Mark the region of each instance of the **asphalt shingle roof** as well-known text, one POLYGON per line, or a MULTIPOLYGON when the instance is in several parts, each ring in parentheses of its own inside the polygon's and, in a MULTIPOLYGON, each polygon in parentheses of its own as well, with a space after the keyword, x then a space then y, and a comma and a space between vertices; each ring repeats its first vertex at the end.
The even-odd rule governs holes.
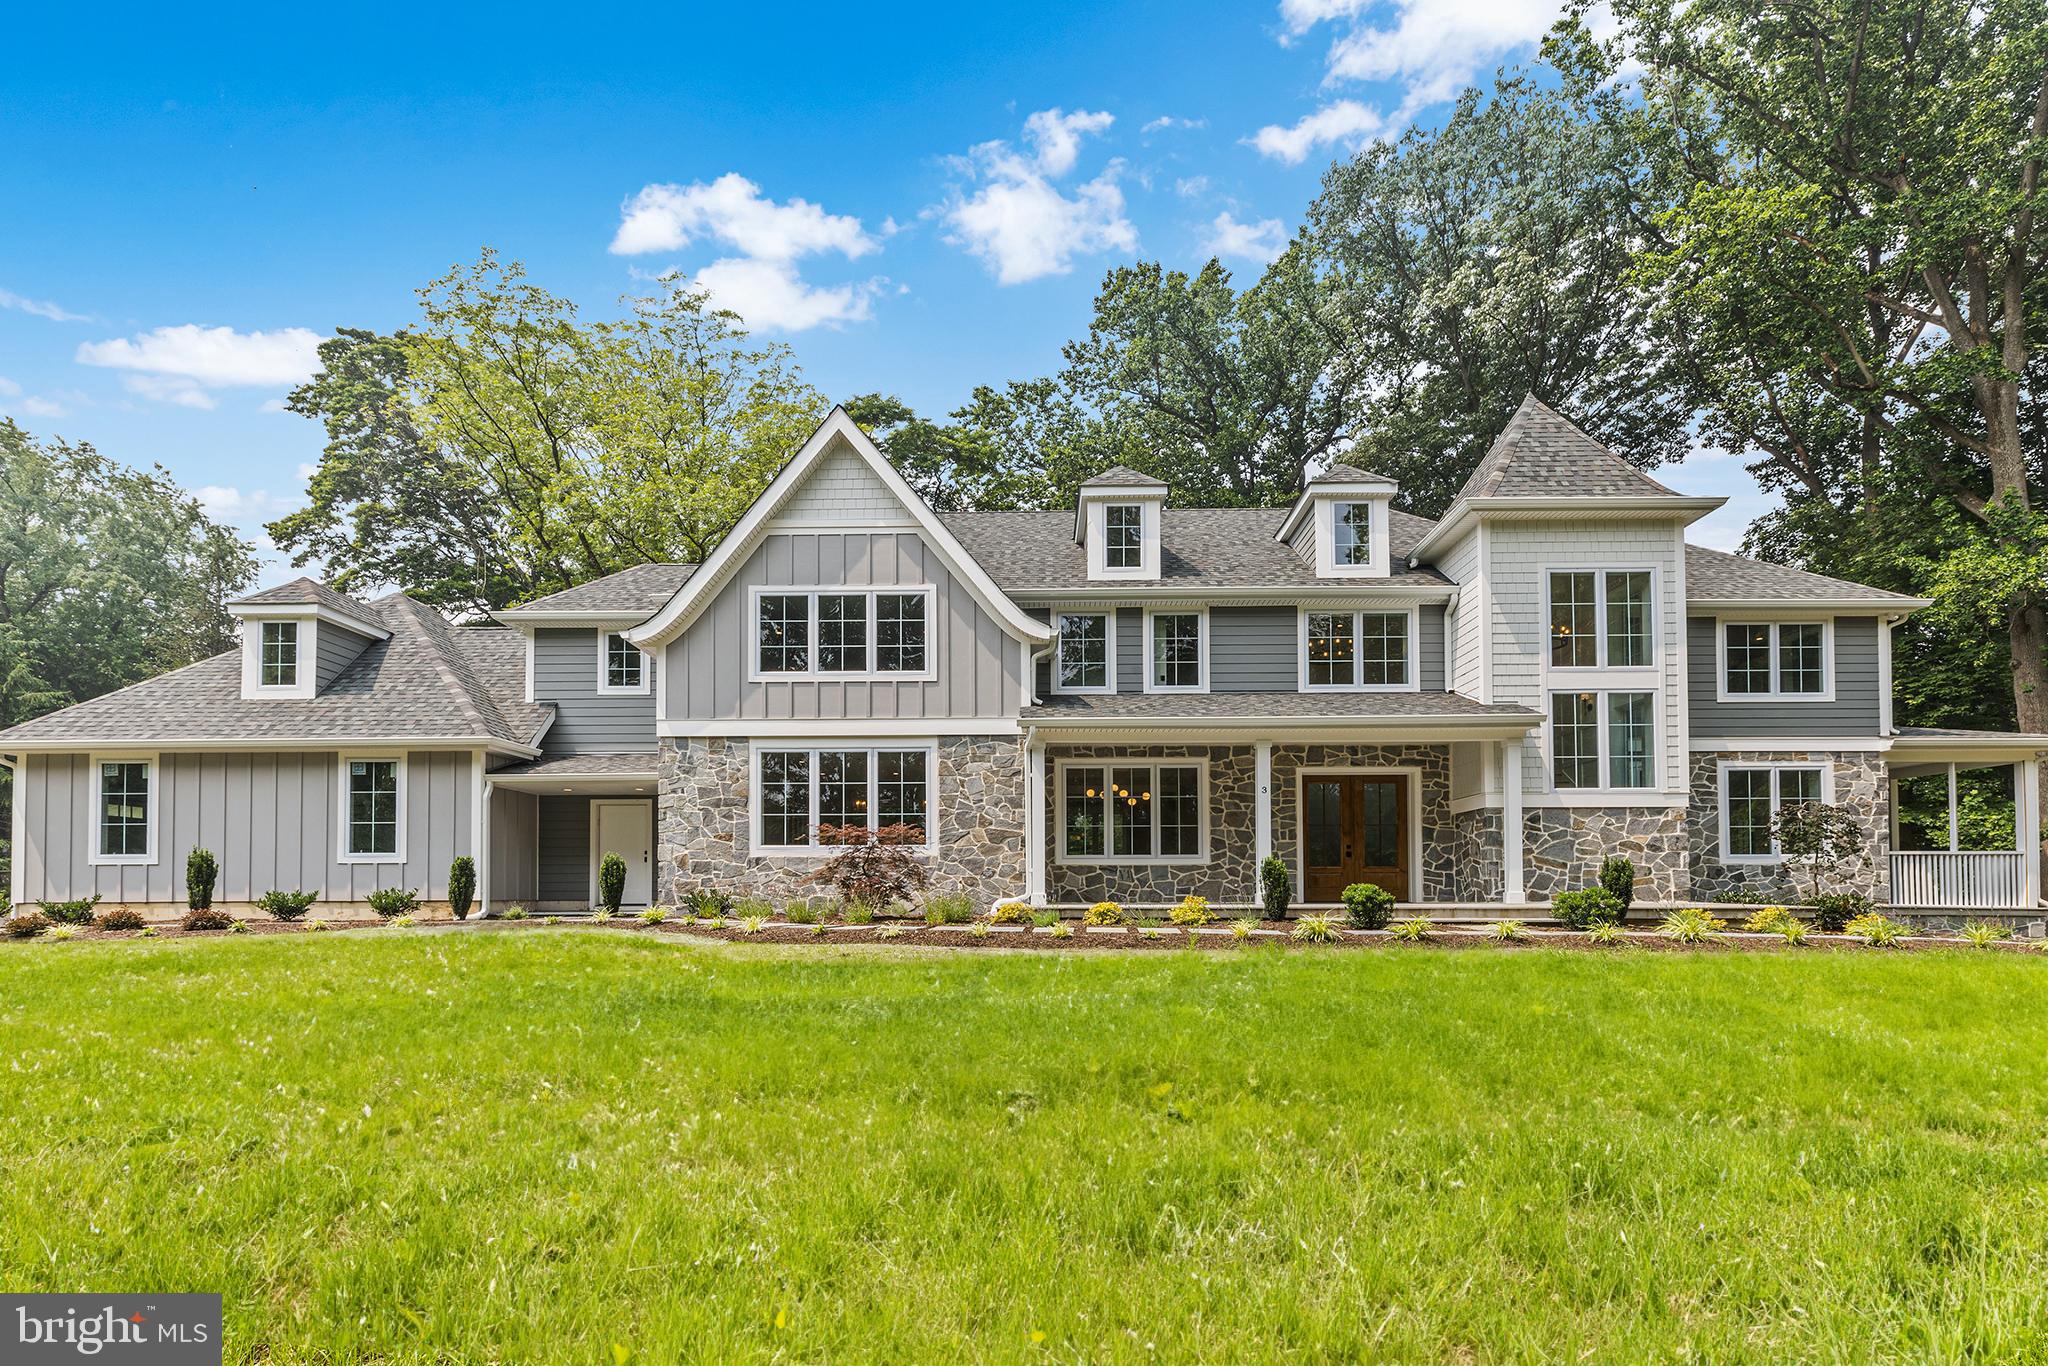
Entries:
POLYGON ((1686 586, 1689 599, 1727 601, 1867 600, 1878 606, 1887 603, 1913 603, 1914 599, 1869 586, 1688 544, 1686 548, 1686 586))
POLYGON ((1145 693, 1054 695, 1022 710, 1024 720, 1054 722, 1067 718, 1204 719, 1299 717, 1357 720, 1462 717, 1495 717, 1511 720, 1541 721, 1541 714, 1528 708, 1503 704, 1483 704, 1456 693, 1414 692, 1377 693, 1259 691, 1188 694, 1149 694, 1145 693))
POLYGON ((1345 463, 1335 463, 1310 480, 1309 484, 1393 482, 1389 477, 1345 463))
POLYGON ((1497 438, 1458 494, 1459 500, 1476 497, 1633 496, 1680 496, 1652 479, 1530 394, 1497 438))
POLYGON ((373 626, 379 624, 371 608, 317 580, 304 576, 235 600, 229 605, 254 607, 269 606, 317 606, 373 626))
POLYGON ((491 770, 491 777, 595 777, 614 776, 633 777, 654 775, 657 770, 657 754, 650 752, 638 753, 576 754, 517 763, 491 770))
POLYGON ((1157 487, 1163 489, 1169 487, 1165 481, 1121 465, 1115 465, 1081 482, 1080 487, 1110 486, 1127 487, 1157 487))
POLYGON ((657 562, 634 566, 522 604, 510 610, 513 614, 530 611, 653 614, 678 591, 698 567, 692 564, 657 562))
MULTIPOLYGON (((1313 565, 1275 537, 1289 511, 1283 508, 1167 508, 1163 509, 1159 584, 1164 587, 1289 586, 1330 588, 1334 581, 1318 578, 1313 565)), ((1088 579, 1085 549, 1073 541, 1072 516, 1064 511, 941 513, 941 520, 1005 592, 1087 590, 1104 586, 1088 579)), ((1409 569, 1406 558, 1432 524, 1426 519, 1395 510, 1390 519, 1392 574, 1388 580, 1345 579, 1340 586, 1353 589, 1379 582, 1446 583, 1433 568, 1409 569)))

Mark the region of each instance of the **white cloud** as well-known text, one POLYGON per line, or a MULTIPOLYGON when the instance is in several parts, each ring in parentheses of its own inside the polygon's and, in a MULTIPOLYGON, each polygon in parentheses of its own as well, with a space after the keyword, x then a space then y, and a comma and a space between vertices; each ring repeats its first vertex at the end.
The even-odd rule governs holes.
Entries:
POLYGON ((1465 0, 1395 0, 1391 24, 1379 27, 1359 22, 1333 44, 1328 59, 1329 81, 1400 80, 1408 89, 1404 104, 1419 108, 1452 97, 1504 53, 1538 42, 1561 15, 1559 0, 1491 0, 1481 5, 1465 0))
POLYGON ((1263 154, 1291 165, 1301 163, 1314 148, 1333 143, 1356 147, 1388 131, 1388 122, 1379 112, 1356 101, 1347 99, 1338 101, 1303 117, 1290 127, 1268 125, 1247 141, 1263 154))
POLYGON ((1141 133, 1150 134, 1176 129, 1197 130, 1207 127, 1207 120, 1203 118, 1179 118, 1163 115, 1146 122, 1141 128, 1141 133))
POLYGON ((301 462, 296 468, 296 477, 302 481, 309 481, 318 471, 319 465, 308 462, 301 462))
POLYGON ((1176 194, 1183 198, 1195 198, 1206 192, 1211 184, 1209 177, 1198 175, 1177 180, 1174 187, 1176 194))
POLYGON ((242 490, 233 486, 206 485, 193 490, 193 496, 210 516, 223 521, 268 521, 305 506, 305 496, 299 493, 280 495, 264 490, 242 490))
POLYGON ((698 270, 693 281, 708 292, 717 306, 738 313, 751 327, 794 332, 821 325, 864 321, 872 316, 871 301, 883 283, 878 280, 827 287, 814 287, 803 281, 788 261, 728 257, 698 270))
POLYGON ((0 397, 18 396, 23 392, 22 387, 16 382, 4 376, 0 376, 0 397))
POLYGON ((87 316, 71 312, 52 302, 28 298, 0 288, 0 308, 12 309, 53 321, 64 322, 88 321, 87 316))
POLYGON ((1317 24, 1329 20, 1351 17, 1372 6, 1378 0, 1281 0, 1280 11, 1284 26, 1283 42, 1304 33, 1317 24))
POLYGON ((65 416, 68 410, 57 400, 37 395, 28 395, 21 398, 16 405, 22 414, 34 417, 54 418, 65 416))
POLYGON ((1282 254, 1287 246, 1286 226, 1281 219, 1266 219, 1253 223, 1239 223, 1229 211, 1218 214, 1211 224, 1204 250, 1212 256, 1230 256, 1251 260, 1262 264, 1270 262, 1282 254))
POLYGON ((79 363, 128 371, 122 382, 131 392, 158 401, 207 410, 217 406, 210 390, 244 386, 287 386, 304 382, 318 370, 319 335, 303 327, 241 333, 225 326, 209 328, 188 324, 161 328, 132 337, 80 344, 74 357, 79 363))
POLYGON ((1025 134, 1036 150, 1032 157, 1021 156, 1001 139, 981 144, 953 163, 960 171, 985 182, 973 195, 956 195, 941 211, 951 230, 947 239, 983 261, 1001 284, 1015 284, 1070 271, 1075 255, 1136 248, 1138 233, 1124 214, 1124 198, 1117 182, 1124 164, 1113 159, 1091 179, 1064 193, 1054 182, 1077 164, 1080 134, 1105 130, 1112 121, 1110 114, 1065 113, 1055 108, 1029 116, 1025 134))

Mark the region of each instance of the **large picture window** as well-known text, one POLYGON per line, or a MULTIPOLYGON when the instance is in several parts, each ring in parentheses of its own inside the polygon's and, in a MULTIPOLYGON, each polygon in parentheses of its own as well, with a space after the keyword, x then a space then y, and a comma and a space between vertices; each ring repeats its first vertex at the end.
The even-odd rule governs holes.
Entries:
POLYGON ((1304 685, 1310 689, 1402 689, 1411 687, 1411 615, 1405 612, 1334 612, 1312 611, 1305 613, 1302 635, 1304 685))
POLYGON ((349 859, 401 861, 402 804, 401 764, 397 758, 351 758, 343 761, 344 799, 344 856, 349 859))
POLYGON ((875 829, 902 823, 923 830, 926 844, 931 843, 931 751, 923 748, 815 748, 811 749, 771 749, 760 751, 756 795, 757 847, 773 850, 807 849, 818 845, 817 827, 852 825, 875 829))
POLYGON ((1647 570, 1553 571, 1548 575, 1550 663, 1553 668, 1644 667, 1654 663, 1654 610, 1651 573, 1647 570))
POLYGON ((1654 719, 1656 694, 1648 692, 1569 691, 1550 695, 1550 732, 1553 785, 1560 789, 1616 788, 1627 789, 1655 787, 1657 774, 1654 719))
POLYGON ((1064 765, 1061 776, 1060 851, 1061 861, 1199 861, 1203 856, 1204 839, 1203 766, 1196 764, 1077 764, 1064 765))
POLYGON ((293 688, 298 684, 298 623, 294 621, 265 621, 260 625, 260 685, 264 687, 293 688))
POLYGON ((1113 617, 1108 612, 1061 612, 1056 617, 1057 641, 1053 672, 1053 690, 1057 692, 1112 692, 1115 688, 1113 653, 1113 617))
POLYGON ((1773 817, 1785 806, 1825 800, 1825 768, 1813 765, 1750 766, 1727 765, 1721 769, 1722 854, 1725 859, 1769 861, 1782 856, 1773 836, 1773 817))
POLYGON ((1150 691, 1200 691, 1206 686, 1204 669, 1206 617, 1200 612, 1157 612, 1148 616, 1151 647, 1150 691))
POLYGON ((109 759, 96 762, 98 822, 95 862, 152 862, 154 843, 153 763, 146 759, 109 759))
POLYGON ((1786 623, 1726 622, 1722 624, 1722 692, 1724 700, 1772 698, 1824 700, 1831 688, 1827 664, 1829 631, 1823 622, 1786 623))
POLYGON ((832 677, 928 674, 930 670, 929 621, 931 613, 931 589, 905 591, 863 590, 767 591, 757 594, 755 610, 757 675, 765 679, 798 676, 832 677))

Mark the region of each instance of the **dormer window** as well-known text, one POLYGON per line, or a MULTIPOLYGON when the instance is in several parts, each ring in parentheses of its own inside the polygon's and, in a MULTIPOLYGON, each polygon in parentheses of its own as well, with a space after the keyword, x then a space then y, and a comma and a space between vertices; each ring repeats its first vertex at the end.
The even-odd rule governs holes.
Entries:
POLYGON ((1076 504, 1075 541, 1085 548, 1088 576, 1091 580, 1120 579, 1157 580, 1161 574, 1162 512, 1170 490, 1163 481, 1119 465, 1081 483, 1076 504))
POLYGON ((1106 566, 1113 569, 1135 570, 1141 568, 1143 560, 1144 508, 1137 504, 1110 504, 1104 508, 1104 554, 1106 566))
POLYGON ((1314 567, 1318 578, 1386 578, 1396 572, 1391 543, 1391 502, 1398 489, 1393 479, 1339 463, 1310 481, 1275 535, 1314 567))
POLYGON ((1334 503, 1332 511, 1332 564, 1339 566, 1369 566, 1372 559, 1371 526, 1372 520, 1372 505, 1366 502, 1334 503))
POLYGON ((296 688, 298 680, 298 623, 294 621, 268 621, 261 624, 260 686, 268 688, 296 688))

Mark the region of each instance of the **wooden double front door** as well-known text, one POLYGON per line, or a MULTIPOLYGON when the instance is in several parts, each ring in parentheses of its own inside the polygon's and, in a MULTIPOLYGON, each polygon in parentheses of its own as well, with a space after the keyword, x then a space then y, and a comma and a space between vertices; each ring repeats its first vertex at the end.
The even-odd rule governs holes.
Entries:
POLYGON ((1340 902, 1344 887, 1358 882, 1379 885, 1403 901, 1410 899, 1408 775, 1341 774, 1303 777, 1304 860, 1303 899, 1311 904, 1340 902))

